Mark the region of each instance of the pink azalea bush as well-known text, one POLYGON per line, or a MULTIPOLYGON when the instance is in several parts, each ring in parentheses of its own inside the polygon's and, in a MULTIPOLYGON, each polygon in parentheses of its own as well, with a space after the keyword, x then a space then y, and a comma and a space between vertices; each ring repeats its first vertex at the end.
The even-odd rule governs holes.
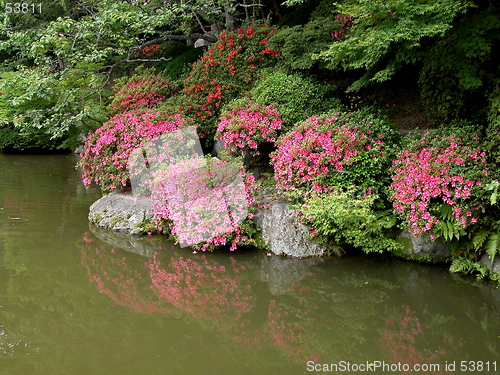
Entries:
POLYGON ((390 189, 390 198, 393 203, 394 211, 400 215, 415 236, 423 232, 429 232, 432 239, 441 234, 443 227, 446 211, 452 212, 449 219, 455 233, 477 222, 479 211, 474 195, 478 193, 482 186, 491 179, 488 175, 485 152, 480 149, 478 135, 470 135, 468 140, 465 136, 449 135, 442 135, 428 132, 420 138, 409 139, 408 143, 395 159, 391 168, 392 182, 390 189))
POLYGON ((253 156, 259 155, 258 146, 264 142, 268 142, 274 145, 279 131, 282 127, 282 121, 277 109, 273 105, 265 106, 259 103, 257 105, 250 100, 238 101, 229 107, 221 116, 219 124, 217 128, 216 140, 224 140, 224 147, 228 149, 233 153, 238 153, 244 156, 247 151, 253 156))
POLYGON ((162 102, 165 97, 171 95, 172 88, 170 84, 164 79, 155 75, 151 72, 146 70, 130 77, 125 77, 118 80, 114 87, 115 94, 111 103, 107 109, 108 118, 111 119, 116 116, 121 114, 148 109, 152 108, 162 102))
POLYGON ((161 135, 187 126, 187 121, 179 115, 172 115, 162 112, 146 111, 142 113, 126 113, 118 116, 109 121, 90 135, 85 144, 85 149, 80 155, 81 159, 77 165, 83 169, 83 184, 88 187, 93 181, 99 185, 102 191, 111 191, 118 188, 127 186, 130 179, 127 162, 130 155, 135 149, 142 147, 150 141, 157 138, 161 135))
POLYGON ((277 142, 277 150, 271 157, 275 172, 276 188, 284 190, 293 190, 299 188, 311 188, 318 192, 322 192, 326 188, 334 186, 341 187, 348 187, 354 185, 367 188, 369 192, 376 188, 382 188, 388 179, 387 173, 390 163, 397 135, 392 127, 368 114, 359 112, 352 113, 339 113, 320 117, 316 116, 308 119, 299 125, 295 129, 279 138, 277 142))
POLYGON ((255 201, 252 193, 256 188, 253 175, 248 175, 239 167, 235 168, 233 164, 216 159, 205 160, 200 158, 177 163, 161 171, 156 177, 155 184, 152 190, 153 211, 158 231, 168 231, 177 242, 190 246, 198 250, 212 250, 216 247, 230 245, 231 252, 237 248, 237 244, 248 245, 255 245, 251 237, 255 230, 251 224, 252 212, 252 205, 255 201))

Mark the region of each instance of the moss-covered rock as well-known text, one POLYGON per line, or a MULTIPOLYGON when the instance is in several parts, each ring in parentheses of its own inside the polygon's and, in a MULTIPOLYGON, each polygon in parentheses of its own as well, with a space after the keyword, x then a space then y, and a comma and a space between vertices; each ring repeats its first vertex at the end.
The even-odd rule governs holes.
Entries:
POLYGON ((402 231, 396 241, 403 245, 403 249, 398 251, 394 251, 393 255, 404 259, 411 260, 429 262, 442 262, 447 261, 447 259, 451 257, 451 249, 448 243, 444 242, 442 238, 439 238, 435 240, 428 239, 421 235, 414 237, 412 233, 407 231, 402 231))
POLYGON ((125 193, 120 190, 116 191, 101 198, 91 205, 88 219, 93 223, 100 228, 110 229, 114 231, 121 231, 133 234, 141 234, 151 232, 155 232, 153 213, 151 205, 151 199, 146 197, 136 197, 129 193, 125 193))

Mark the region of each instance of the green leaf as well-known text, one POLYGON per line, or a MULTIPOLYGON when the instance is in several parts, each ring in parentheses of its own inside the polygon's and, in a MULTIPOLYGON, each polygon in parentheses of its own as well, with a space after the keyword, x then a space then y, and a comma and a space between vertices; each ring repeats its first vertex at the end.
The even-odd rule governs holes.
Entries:
POLYGON ((450 240, 452 240, 454 235, 454 228, 451 222, 449 221, 448 220, 447 224, 449 232, 448 231, 449 239, 450 240))
POLYGON ((446 241, 448 238, 448 228, 445 221, 440 221, 439 223, 441 227, 443 233, 443 237, 445 238, 446 241))
POLYGON ((497 253, 498 247, 499 234, 497 233, 490 235, 488 242, 486 246, 486 251, 490 258, 492 263, 494 262, 494 258, 497 253))
POLYGON ((453 219, 454 219, 452 206, 451 206, 447 204, 441 204, 440 209, 441 218, 446 221, 453 221, 453 219))
POLYGON ((475 250, 478 250, 480 248, 491 233, 491 231, 487 230, 486 231, 482 231, 475 234, 472 240, 473 244, 475 250))

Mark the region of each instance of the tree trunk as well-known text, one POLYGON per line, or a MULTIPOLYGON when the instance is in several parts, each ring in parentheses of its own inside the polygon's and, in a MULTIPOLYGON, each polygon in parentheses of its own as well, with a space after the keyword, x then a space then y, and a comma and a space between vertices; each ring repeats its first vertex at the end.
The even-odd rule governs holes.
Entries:
POLYGON ((277 15, 279 20, 283 19, 282 18, 282 15, 280 11, 279 4, 277 0, 273 0, 273 3, 274 9, 277 15))
POLYGON ((237 27, 237 25, 234 17, 229 11, 229 6, 226 5, 224 8, 225 14, 225 25, 227 30, 230 31, 234 31, 237 27))

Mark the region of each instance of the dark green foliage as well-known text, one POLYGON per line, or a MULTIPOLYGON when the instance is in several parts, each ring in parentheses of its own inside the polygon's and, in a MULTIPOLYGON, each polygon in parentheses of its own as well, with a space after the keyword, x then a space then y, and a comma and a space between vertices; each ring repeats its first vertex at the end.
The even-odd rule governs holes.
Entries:
POLYGON ((500 80, 495 80, 493 83, 494 87, 492 92, 489 96, 488 121, 488 125, 486 129, 486 136, 483 143, 485 150, 487 150, 491 159, 497 166, 500 165, 500 80))
POLYGON ((491 11, 484 10, 464 17, 455 23, 453 28, 442 38, 435 43, 426 53, 419 81, 421 88, 422 103, 426 106, 429 116, 437 122, 443 124, 453 119, 466 117, 475 120, 485 117, 485 113, 480 110, 485 107, 484 98, 485 91, 498 76, 495 67, 500 61, 497 56, 498 52, 495 44, 500 38, 500 18, 491 11))
MULTIPOLYGON (((50 134, 47 134, 44 129, 38 129, 34 128, 21 130, 21 129, 11 124, 4 125, 0 125, 0 149, 16 150, 37 149, 71 149, 74 144, 76 147, 76 142, 69 142, 69 134, 65 134, 63 138, 58 140, 52 140, 50 134)), ((71 138, 71 139, 76 141, 76 136, 71 138)))
POLYGON ((95 74, 88 73, 85 69, 90 65, 83 63, 76 67, 82 68, 70 78, 55 72, 48 66, 29 68, 20 67, 15 71, 8 71, 0 72, 0 127, 5 128, 4 135, 8 134, 9 142, 2 140, 5 147, 20 147, 25 148, 29 138, 33 143, 33 147, 44 147, 51 148, 62 147, 66 148, 78 143, 78 134, 87 132, 101 126, 103 118, 100 103, 103 99, 98 96, 88 94, 99 82, 95 74), (80 100, 87 95, 86 105, 80 100), (25 139, 17 138, 14 133, 25 139))
POLYGON ((331 42, 332 38, 330 34, 335 26, 334 18, 315 18, 305 25, 300 25, 287 28, 281 28, 269 41, 271 47, 279 51, 284 60, 285 66, 295 69, 309 69, 315 65, 324 66, 324 62, 312 59, 313 54, 319 53, 327 48, 331 42))
POLYGON ((162 75, 171 79, 175 80, 186 77, 189 72, 192 64, 202 56, 204 52, 203 48, 195 48, 191 46, 188 46, 184 43, 173 42, 168 49, 166 49, 162 56, 165 58, 170 59, 169 61, 160 61, 155 64, 155 68, 158 73, 162 72, 162 75))
POLYGON ((320 0, 313 0, 296 7, 287 14, 279 21, 277 25, 281 27, 301 25, 306 24, 310 19, 314 17, 312 14, 315 9, 325 3, 331 6, 332 2, 331 0, 324 1, 320 0))

